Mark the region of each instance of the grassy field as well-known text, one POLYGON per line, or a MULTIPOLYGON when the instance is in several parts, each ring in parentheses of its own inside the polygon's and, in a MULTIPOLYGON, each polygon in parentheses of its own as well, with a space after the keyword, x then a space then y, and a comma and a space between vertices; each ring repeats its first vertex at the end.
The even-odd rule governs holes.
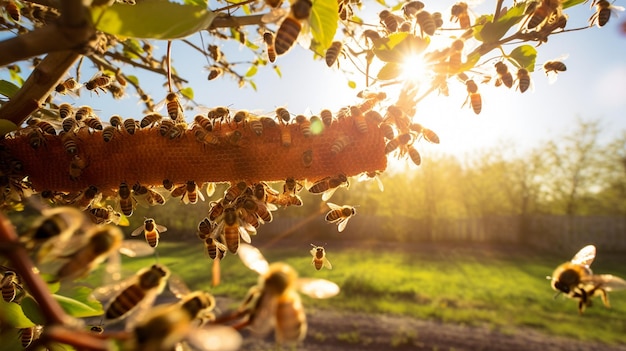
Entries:
MULTIPOLYGON (((561 296, 555 299, 546 276, 551 274, 556 266, 572 257, 556 257, 524 249, 520 250, 510 247, 468 247, 464 245, 430 246, 398 244, 384 248, 376 244, 355 249, 339 247, 333 243, 333 248, 326 248, 334 269, 317 271, 311 265, 308 243, 301 243, 288 249, 261 248, 268 261, 283 261, 295 267, 302 276, 330 279, 342 287, 339 296, 326 300, 304 299, 305 306, 376 313, 386 313, 467 325, 486 325, 506 333, 514 333, 520 327, 527 327, 550 334, 609 343, 626 343, 626 292, 618 292, 610 294, 612 309, 605 308, 599 298, 594 299, 594 305, 581 316, 577 313, 577 302, 561 296)), ((236 256, 228 255, 222 263, 222 284, 214 288, 210 287, 211 275, 211 260, 205 256, 200 242, 193 242, 174 244, 165 242, 159 245, 159 261, 184 278, 191 289, 208 289, 216 295, 242 299, 249 287, 257 283, 257 274, 246 268, 236 256)), ((626 278, 626 260, 618 255, 603 255, 599 253, 592 267, 596 273, 610 273, 626 278)), ((125 260, 124 270, 127 274, 154 263, 154 257, 125 260)))

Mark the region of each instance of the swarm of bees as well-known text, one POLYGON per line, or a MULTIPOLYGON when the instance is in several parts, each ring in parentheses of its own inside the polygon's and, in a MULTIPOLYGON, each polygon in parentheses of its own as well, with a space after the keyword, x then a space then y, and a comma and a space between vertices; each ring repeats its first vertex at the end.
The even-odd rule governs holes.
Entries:
POLYGON ((596 247, 593 245, 587 245, 578 251, 571 260, 558 266, 550 278, 552 287, 558 294, 562 293, 570 298, 578 300, 578 309, 580 314, 584 313, 585 308, 592 305, 592 297, 600 295, 605 307, 610 307, 608 296, 608 292, 622 290, 626 289, 626 280, 610 274, 594 274, 590 267, 596 256, 596 247))

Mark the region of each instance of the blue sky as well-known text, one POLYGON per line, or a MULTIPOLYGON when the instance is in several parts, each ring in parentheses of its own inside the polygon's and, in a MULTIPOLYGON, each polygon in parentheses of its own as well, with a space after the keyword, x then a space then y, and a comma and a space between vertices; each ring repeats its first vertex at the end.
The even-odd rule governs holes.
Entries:
MULTIPOLYGON (((567 72, 561 73, 554 84, 550 84, 542 71, 538 70, 532 75, 534 91, 522 94, 514 89, 496 88, 492 84, 479 86, 483 99, 483 110, 477 117, 467 106, 461 107, 467 96, 463 85, 454 81, 450 82, 450 97, 433 94, 419 104, 415 120, 436 131, 441 139, 441 144, 427 149, 452 153, 461 156, 476 149, 492 146, 501 140, 513 141, 525 148, 542 141, 560 136, 572 128, 577 118, 601 120, 605 138, 611 138, 626 130, 626 36, 620 33, 619 26, 626 17, 612 17, 606 26, 550 36, 549 42, 538 47, 537 64, 566 55, 567 72)), ((183 43, 173 43, 173 61, 181 76, 189 80, 195 92, 195 100, 201 104, 210 107, 225 105, 233 109, 245 109, 267 113, 279 106, 285 106, 293 113, 302 113, 309 110, 316 115, 322 108, 338 109, 356 102, 356 93, 363 88, 364 79, 356 74, 347 78, 335 68, 328 68, 322 60, 313 61, 311 53, 298 46, 277 61, 282 72, 282 79, 269 67, 261 68, 255 79, 258 88, 256 92, 248 86, 239 90, 237 82, 229 78, 207 81, 206 60, 199 53, 189 50, 183 43), (360 86, 356 89, 349 89, 347 79, 355 80, 360 86)), ((116 113, 126 117, 142 118, 142 106, 137 104, 134 94, 121 101, 114 101, 106 97, 97 97, 85 92, 80 100, 64 99, 77 105, 88 104, 99 111, 103 120, 116 113)), ((570 16, 567 28, 583 27, 594 11, 586 4, 564 11, 570 16)), ((148 91, 157 101, 165 96, 164 79, 142 73, 140 80, 148 83, 148 91)), ((427 10, 442 12, 447 21, 450 7, 455 1, 442 1, 435 4, 427 4, 427 10)), ((236 61, 246 50, 231 44, 225 49, 228 59, 236 61)), ((477 14, 492 11, 495 1, 488 1, 474 8, 477 14)), ((383 8, 372 1, 366 1, 364 8, 372 14, 383 8)), ((341 63, 343 68, 350 68, 350 62, 344 59, 341 63)), ((157 46, 163 50, 167 44, 158 41, 157 46)), ((494 57, 498 52, 493 51, 485 57, 494 57)), ((511 51, 515 46, 506 46, 504 51, 511 51)), ((197 41, 198 34, 188 38, 197 41)), ((205 44, 210 41, 205 34, 205 44)))

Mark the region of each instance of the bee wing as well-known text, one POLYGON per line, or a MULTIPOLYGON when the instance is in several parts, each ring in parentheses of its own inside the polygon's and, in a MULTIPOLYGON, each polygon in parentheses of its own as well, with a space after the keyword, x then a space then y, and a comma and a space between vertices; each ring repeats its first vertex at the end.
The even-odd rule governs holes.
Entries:
POLYGON ((156 228, 159 232, 163 232, 167 231, 167 227, 164 227, 166 226, 156 224, 156 228))
POLYGON ((205 200, 205 198, 203 194, 200 190, 201 189, 198 189, 197 194, 198 198, 202 201, 204 202, 205 200))
POLYGON ((328 269, 332 269, 332 265, 329 260, 325 257, 323 259, 323 263, 324 267, 326 267, 328 269))
POLYGON ((338 294, 340 290, 339 286, 335 283, 328 280, 323 279, 311 278, 299 278, 296 283, 299 291, 313 298, 321 299, 325 298, 329 298, 334 296, 338 294))
POLYGON ((206 189, 206 193, 209 198, 215 193, 216 187, 215 183, 211 182, 207 182, 206 185, 207 185, 206 189))
POLYGON ((193 329, 186 338, 189 345, 198 350, 207 351, 234 351, 239 350, 243 340, 240 334, 234 328, 220 325, 212 325, 193 329))
POLYGON ((135 283, 137 279, 137 275, 135 274, 130 277, 120 282, 115 283, 99 287, 93 290, 92 294, 97 300, 104 301, 108 301, 107 308, 112 299, 129 286, 135 283))
POLYGON ((154 254, 155 249, 148 244, 143 240, 125 240, 122 242, 122 246, 119 251, 119 252, 129 257, 139 257, 148 256, 154 254))
POLYGON ((603 289, 607 291, 611 291, 626 290, 626 280, 616 276, 609 274, 600 274, 598 275, 592 275, 586 280, 582 283, 589 283, 595 286, 599 286, 603 289))
POLYGON ((241 243, 238 250, 238 254, 244 265, 256 272, 260 274, 265 274, 269 269, 269 265, 267 261, 259 250, 255 247, 249 244, 241 243))
POLYGON ((168 282, 169 289, 176 297, 180 299, 192 292, 187 285, 181 277, 175 274, 171 273, 168 282))
POLYGON ((248 232, 241 226, 239 226, 238 229, 241 239, 247 243, 249 243, 251 242, 251 238, 248 232))
POLYGON ((327 204, 330 208, 332 210, 341 210, 342 208, 342 206, 337 205, 333 203, 327 202, 327 204))
POLYGON ((317 248, 318 247, 314 247, 310 250, 310 254, 315 257, 316 256, 317 248))
POLYGON ((589 267, 595 258, 596 254, 596 247, 593 245, 587 245, 577 252, 570 262, 577 264, 583 265, 589 267))
POLYGON ((143 233, 144 229, 144 225, 141 225, 141 226, 137 228, 131 232, 131 236, 137 236, 143 233))
POLYGON ((348 222, 351 217, 352 216, 348 216, 348 217, 343 218, 339 221, 338 226, 338 231, 341 232, 346 228, 348 222))
POLYGON ((265 292, 261 292, 260 301, 258 301, 256 310, 254 312, 254 319, 253 319, 250 327, 255 335, 262 336, 270 332, 274 327, 276 323, 276 312, 278 301, 278 296, 265 292))
POLYGON ((264 23, 275 23, 277 22, 288 14, 289 10, 288 8, 276 8, 267 13, 262 16, 261 21, 264 23))
POLYGON ((326 190, 322 195, 322 200, 325 201, 329 200, 337 189, 337 187, 326 190))
POLYGON ((312 37, 311 29, 308 20, 304 20, 302 21, 301 22, 302 26, 299 34, 297 40, 298 44, 300 44, 303 48, 308 49, 311 47, 312 37))

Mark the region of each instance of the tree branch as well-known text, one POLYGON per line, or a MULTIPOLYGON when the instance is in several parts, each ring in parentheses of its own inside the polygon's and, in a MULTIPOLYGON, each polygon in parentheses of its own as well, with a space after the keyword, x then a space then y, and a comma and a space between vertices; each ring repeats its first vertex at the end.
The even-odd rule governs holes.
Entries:
POLYGON ((207 30, 211 30, 221 28, 227 28, 243 26, 250 25, 259 25, 264 24, 262 17, 266 14, 256 14, 258 15, 242 16, 218 16, 213 20, 211 24, 207 30))
POLYGON ((5 104, 0 109, 0 119, 7 119, 18 125, 19 125, 32 113, 41 107, 46 98, 81 55, 73 51, 62 51, 49 53, 38 66, 37 65, 20 90, 5 104))

